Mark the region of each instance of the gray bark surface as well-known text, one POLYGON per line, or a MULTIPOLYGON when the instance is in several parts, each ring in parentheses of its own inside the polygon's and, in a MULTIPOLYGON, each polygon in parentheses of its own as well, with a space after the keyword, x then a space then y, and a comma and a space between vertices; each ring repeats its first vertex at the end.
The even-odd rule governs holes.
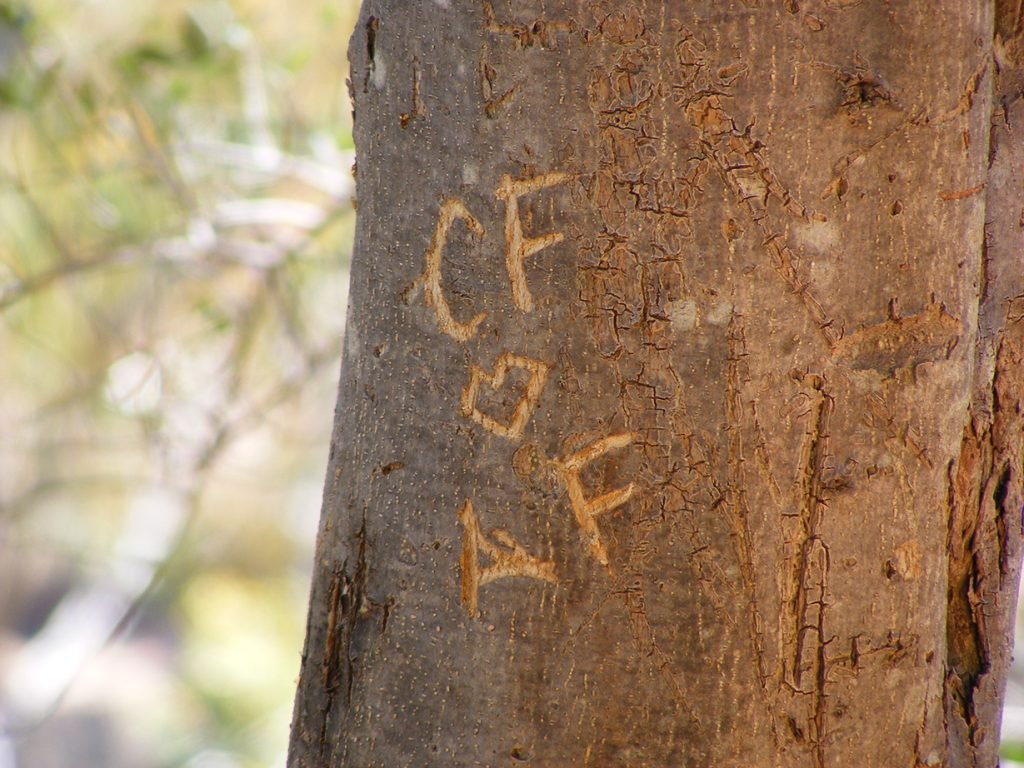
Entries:
POLYGON ((492 2, 366 0, 350 50, 358 161, 359 212, 345 353, 289 763, 294 767, 567 766, 994 766, 1021 554, 1024 367, 1024 113, 1020 8, 1014 2, 810 0, 662 3, 534 1, 492 2))

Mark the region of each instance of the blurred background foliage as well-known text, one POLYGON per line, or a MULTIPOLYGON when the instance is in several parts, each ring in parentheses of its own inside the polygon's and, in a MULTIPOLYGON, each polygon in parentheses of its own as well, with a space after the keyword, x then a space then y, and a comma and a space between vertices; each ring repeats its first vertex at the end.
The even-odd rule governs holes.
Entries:
POLYGON ((314 0, 299 4, 260 0, 0 0, 0 768, 65 766, 225 768, 282 765, 304 629, 310 567, 334 403, 352 232, 350 106, 347 99, 345 49, 357 9, 352 0, 314 0))

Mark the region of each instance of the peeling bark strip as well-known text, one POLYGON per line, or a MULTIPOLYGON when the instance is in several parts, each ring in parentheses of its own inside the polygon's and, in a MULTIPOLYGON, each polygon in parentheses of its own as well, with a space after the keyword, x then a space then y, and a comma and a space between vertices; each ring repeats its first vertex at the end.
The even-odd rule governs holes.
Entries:
MULTIPOLYGON (((998 740, 997 721, 991 720, 999 707, 1003 684, 1011 659, 1014 612, 1024 520, 1024 369, 1024 317, 1010 317, 997 345, 991 397, 996 412, 980 414, 966 427, 959 459, 950 466, 950 523, 948 541, 947 677, 945 683, 946 713, 966 765, 984 765, 998 740)), ((1011 303, 1011 308, 1024 309, 1024 296, 1011 303)))
POLYGON ((360 207, 344 364, 289 761, 291 767, 498 766, 646 767, 763 765, 771 768, 993 766, 1020 564, 1024 501, 1024 196, 1018 173, 1024 165, 1024 7, 1018 1, 921 3, 721 0, 674 3, 560 0, 408 3, 366 0, 352 45, 360 207))
MULTIPOLYGON (((301 727, 293 728, 292 737, 317 765, 340 765, 347 745, 336 728, 347 721, 350 714, 354 670, 350 653, 357 624, 367 607, 365 594, 367 574, 365 526, 364 522, 355 534, 356 562, 352 565, 347 561, 332 568, 314 582, 314 600, 317 590, 327 588, 324 595, 325 617, 319 627, 311 622, 307 627, 307 641, 315 640, 315 647, 321 648, 319 680, 308 682, 316 692, 308 698, 296 701, 295 724, 302 723, 301 727)), ((303 656, 303 669, 309 669, 311 659, 308 647, 303 656)))

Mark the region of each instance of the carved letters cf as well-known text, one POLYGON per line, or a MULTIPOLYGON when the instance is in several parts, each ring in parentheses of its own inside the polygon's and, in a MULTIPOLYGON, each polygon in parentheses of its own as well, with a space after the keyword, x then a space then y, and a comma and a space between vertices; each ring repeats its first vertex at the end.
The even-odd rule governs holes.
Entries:
MULTIPOLYGON (((534 237, 525 236, 519 210, 519 199, 526 195, 567 181, 571 177, 564 173, 551 173, 526 179, 517 179, 505 174, 494 195, 505 203, 505 232, 506 250, 505 259, 514 305, 523 312, 531 312, 534 308, 533 298, 527 285, 523 263, 526 258, 562 241, 565 237, 560 233, 550 233, 534 237)), ((479 313, 464 324, 453 317, 442 290, 442 255, 451 228, 456 220, 462 220, 471 233, 479 239, 484 237, 486 231, 461 200, 447 197, 442 204, 433 235, 425 256, 425 269, 416 282, 424 288, 425 301, 433 310, 440 330, 460 343, 466 342, 476 334, 480 324, 486 317, 486 313, 479 313)))
MULTIPOLYGON (((471 363, 468 381, 460 396, 459 414, 493 435, 515 442, 520 440, 540 401, 551 367, 544 361, 507 351, 498 356, 491 370, 471 363), (488 412, 480 397, 484 390, 501 391, 506 385, 508 375, 516 370, 527 374, 511 412, 502 417, 488 412)), ((479 616, 479 589, 498 579, 525 577, 556 584, 555 563, 532 555, 504 529, 496 528, 484 535, 471 499, 466 499, 457 515, 463 531, 460 561, 462 602, 471 617, 479 616)), ((611 451, 625 449, 638 438, 634 432, 605 436, 574 452, 545 462, 563 486, 588 554, 606 568, 610 561, 595 518, 626 503, 635 493, 634 483, 603 493, 591 494, 585 489, 581 476, 584 467, 611 451)), ((504 174, 494 194, 504 205, 505 266, 513 305, 521 312, 530 313, 536 307, 527 282, 524 260, 565 239, 560 231, 529 236, 524 230, 519 201, 522 197, 569 181, 568 173, 554 172, 528 178, 515 178, 504 174)), ((414 284, 422 287, 425 302, 433 311, 439 330, 461 344, 473 338, 488 315, 484 311, 462 320, 454 318, 442 286, 442 256, 451 229, 459 220, 476 240, 483 240, 487 231, 459 198, 444 199, 424 259, 424 269, 414 284)))

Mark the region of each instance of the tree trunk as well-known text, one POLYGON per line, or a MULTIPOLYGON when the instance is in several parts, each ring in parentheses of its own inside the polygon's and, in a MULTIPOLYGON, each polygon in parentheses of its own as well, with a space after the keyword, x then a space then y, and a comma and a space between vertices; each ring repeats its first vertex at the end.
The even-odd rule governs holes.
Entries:
POLYGON ((535 766, 539 768, 719 766, 994 766, 1021 551, 1024 328, 1024 153, 1019 1, 695 0, 690 2, 366 0, 350 52, 358 158, 359 223, 341 387, 293 731, 290 766, 535 766))

